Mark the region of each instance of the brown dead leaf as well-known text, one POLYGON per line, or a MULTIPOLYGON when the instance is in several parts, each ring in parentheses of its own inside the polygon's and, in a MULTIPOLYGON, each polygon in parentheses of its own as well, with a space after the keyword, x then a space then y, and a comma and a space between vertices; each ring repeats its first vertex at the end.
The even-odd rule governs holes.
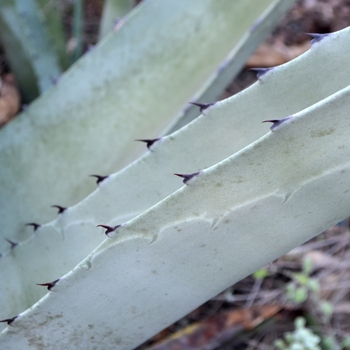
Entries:
POLYGON ((249 59, 246 64, 246 68, 253 68, 257 67, 262 68, 278 66, 291 60, 302 54, 310 48, 310 42, 304 42, 303 44, 288 46, 281 42, 277 42, 273 44, 264 43, 258 47, 256 51, 249 59))
POLYGON ((214 349, 225 342, 231 339, 236 335, 244 331, 253 329, 267 319, 273 316, 280 311, 281 307, 276 305, 267 305, 253 308, 233 310, 218 314, 205 321, 192 324, 168 337, 160 343, 147 348, 147 350, 210 350, 214 349))
POLYGON ((2 126, 10 120, 16 115, 20 108, 20 95, 15 82, 14 78, 12 74, 7 74, 1 78, 0 97, 0 127, 2 126))

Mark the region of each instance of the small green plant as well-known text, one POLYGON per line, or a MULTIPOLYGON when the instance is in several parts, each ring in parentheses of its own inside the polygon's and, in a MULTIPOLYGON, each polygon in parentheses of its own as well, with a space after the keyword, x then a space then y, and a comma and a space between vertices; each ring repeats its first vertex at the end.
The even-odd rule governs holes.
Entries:
POLYGON ((263 268, 256 270, 253 274, 254 279, 258 280, 262 280, 266 278, 270 274, 268 269, 264 268, 263 268))
POLYGON ((283 340, 279 339, 274 342, 276 349, 281 350, 321 350, 320 346, 319 346, 321 339, 309 329, 305 326, 307 321, 302 317, 297 317, 294 323, 295 325, 295 329, 293 332, 289 332, 285 333, 283 340))
POLYGON ((320 316, 322 318, 322 322, 328 322, 331 317, 333 313, 333 308, 331 303, 326 300, 322 300, 320 293, 320 284, 316 278, 311 277, 312 268, 312 264, 311 260, 307 257, 303 257, 302 264, 302 268, 301 272, 291 273, 290 275, 292 280, 286 285, 286 294, 287 300, 297 304, 301 304, 309 300, 311 304, 315 306, 313 310, 317 312, 320 316))
POLYGON ((302 271, 294 273, 290 273, 291 281, 286 286, 286 292, 287 300, 299 304, 305 302, 312 294, 314 297, 319 295, 320 287, 319 282, 315 279, 309 276, 312 270, 312 264, 310 260, 306 258, 303 258, 302 271))
POLYGON ((347 350, 350 349, 350 336, 348 337, 347 337, 343 340, 342 345, 343 348, 347 350))

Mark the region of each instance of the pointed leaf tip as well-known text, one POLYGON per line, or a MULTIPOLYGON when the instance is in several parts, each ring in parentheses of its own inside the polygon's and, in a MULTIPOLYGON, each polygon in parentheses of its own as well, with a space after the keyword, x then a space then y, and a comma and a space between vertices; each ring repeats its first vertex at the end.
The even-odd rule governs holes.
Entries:
POLYGON ((314 33, 304 33, 312 37, 311 44, 312 45, 320 41, 324 38, 330 35, 329 33, 322 34, 314 33))
POLYGON ((58 210, 58 214, 60 214, 64 212, 64 211, 68 208, 57 205, 53 205, 50 207, 57 208, 58 210))
POLYGON ((96 183, 97 185, 101 182, 105 180, 105 179, 109 177, 108 175, 106 176, 104 176, 93 174, 88 176, 97 178, 96 183))
POLYGON ((259 81, 261 77, 265 74, 273 69, 275 67, 270 67, 268 68, 250 68, 249 70, 257 72, 256 77, 259 81))
POLYGON ((174 173, 174 175, 178 176, 182 178, 183 178, 183 183, 185 184, 194 177, 198 175, 201 172, 194 172, 196 173, 188 174, 184 174, 174 173))
POLYGON ((36 223, 32 223, 34 222, 30 223, 26 223, 25 226, 32 226, 34 231, 34 232, 39 228, 40 228, 41 225, 36 223))
POLYGON ((108 234, 114 231, 121 226, 123 225, 120 224, 115 226, 111 226, 99 224, 99 225, 96 226, 98 227, 102 227, 106 229, 105 234, 105 235, 109 237, 108 234))
POLYGON ((270 128, 271 131, 274 131, 275 129, 276 128, 286 121, 290 119, 293 116, 290 116, 279 120, 275 119, 276 120, 266 120, 262 121, 262 123, 269 122, 273 123, 270 128))
POLYGON ((12 241, 6 238, 5 239, 11 246, 10 250, 11 248, 11 250, 15 248, 18 244, 18 243, 12 241))
POLYGON ((192 102, 188 102, 191 104, 199 107, 201 113, 203 113, 203 111, 211 106, 212 106, 216 103, 215 102, 211 103, 202 103, 192 102))
POLYGON ((47 288, 50 292, 51 290, 56 284, 60 279, 58 279, 52 282, 44 283, 40 284, 36 284, 39 286, 43 286, 47 287, 47 288))
POLYGON ((16 317, 6 319, 0 320, 1 323, 8 323, 6 324, 11 325, 18 316, 14 316, 16 317))

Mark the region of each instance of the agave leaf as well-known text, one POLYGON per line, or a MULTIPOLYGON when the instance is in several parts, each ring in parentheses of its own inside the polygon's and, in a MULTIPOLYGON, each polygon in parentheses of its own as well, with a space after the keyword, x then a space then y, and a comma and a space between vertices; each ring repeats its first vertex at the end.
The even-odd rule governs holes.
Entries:
MULTIPOLYGON (((272 131, 237 153, 208 169, 202 171, 187 181, 187 185, 115 231, 115 236, 104 242, 71 272, 58 281, 49 294, 33 307, 17 317, 3 333, 0 344, 5 349, 17 348, 32 349, 40 347, 56 349, 63 348, 72 349, 76 348, 131 349, 235 282, 346 217, 350 203, 350 145, 348 138, 350 127, 350 85, 342 90, 300 112, 278 121, 273 121, 272 131)), ((234 100, 230 99, 218 107, 223 114, 230 115, 234 100)))
POLYGON ((1 280, 8 281, 0 286, 0 304, 6 318, 23 310, 39 299, 46 291, 37 288, 35 283, 56 279, 71 269, 89 254, 105 238, 102 229, 96 230, 96 224, 116 225, 125 222, 139 214, 180 188, 182 184, 173 174, 177 172, 192 173, 215 164, 246 146, 266 133, 266 124, 260 124, 263 119, 279 119, 303 109, 323 99, 350 84, 350 74, 346 74, 349 47, 345 44, 349 41, 350 28, 329 35, 315 45, 305 54, 293 61, 275 68, 261 77, 261 81, 242 92, 205 110, 205 114, 181 130, 158 141, 145 156, 130 166, 102 181, 94 192, 82 202, 68 209, 54 221, 36 230, 30 240, 11 250, 2 258, 1 280))
POLYGON ((38 5, 45 20, 50 37, 50 41, 52 42, 55 49, 57 53, 61 68, 64 71, 69 67, 69 61, 66 48, 66 38, 64 29, 63 14, 64 4, 59 0, 37 0, 38 5))
MULTIPOLYGON (((271 28, 275 27, 282 16, 293 4, 293 1, 285 0, 280 1, 274 1, 256 21, 244 35, 238 44, 232 50, 219 67, 197 94, 191 100, 201 103, 206 103, 216 101, 224 89, 239 72, 242 67, 245 63, 247 59, 254 51, 271 30, 271 28)), ((187 124, 199 115, 197 106, 189 105, 183 112, 173 127, 171 128, 170 133, 175 131, 187 124)))
POLYGON ((101 21, 100 23, 99 40, 106 36, 109 32, 113 30, 117 23, 132 10, 135 5, 135 0, 105 0, 103 10, 101 21))
POLYGON ((0 4, 0 38, 3 45, 21 91, 24 102, 29 103, 36 97, 53 85, 53 80, 61 74, 61 70, 56 52, 52 49, 46 27, 44 23, 40 12, 35 1, 33 0, 22 1, 18 0, 3 0, 0 4))
POLYGON ((73 6, 73 18, 74 18, 73 22, 72 35, 73 33, 74 45, 72 55, 72 61, 74 62, 82 56, 83 52, 83 5, 84 1, 82 0, 75 0, 73 6))
MULTIPOLYGON (((188 96, 193 96, 209 77, 263 10, 270 4, 273 0, 251 1, 237 1, 223 0, 218 7, 215 0, 198 0, 190 1, 150 0, 133 10, 117 33, 112 33, 64 74, 56 86, 38 99, 15 120, 0 131, 0 185, 0 222, 3 234, 16 242, 24 237, 24 224, 33 221, 41 223, 54 219, 54 211, 49 207, 53 204, 71 207, 95 188, 88 174, 109 174, 116 171, 144 152, 142 146, 133 140, 142 137, 151 138, 163 134, 170 126, 174 118, 188 101, 188 96)), ((4 243, 0 242, 1 252, 4 243)))

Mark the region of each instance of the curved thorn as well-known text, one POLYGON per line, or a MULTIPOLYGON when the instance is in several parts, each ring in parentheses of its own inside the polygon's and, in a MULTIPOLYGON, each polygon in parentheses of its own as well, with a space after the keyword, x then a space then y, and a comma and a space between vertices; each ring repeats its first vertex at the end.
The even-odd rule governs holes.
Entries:
POLYGON ((312 45, 320 41, 324 38, 330 35, 329 34, 329 33, 322 34, 316 33, 304 33, 312 37, 311 44, 312 45))
POLYGON ((47 283, 37 284, 39 286, 43 286, 47 287, 47 288, 50 292, 51 290, 56 284, 60 279, 58 279, 52 282, 47 283))
POLYGON ((107 237, 108 235, 108 234, 114 231, 121 226, 121 224, 114 226, 109 226, 100 224, 96 226, 98 227, 102 227, 106 229, 105 234, 107 237))
POLYGON ((97 185, 104 180, 109 177, 109 175, 105 176, 98 175, 94 174, 88 176, 97 178, 96 183, 97 185))
POLYGON ((6 319, 0 320, 0 322, 4 323, 8 323, 6 324, 11 325, 18 316, 14 316, 16 317, 6 319))
POLYGON ((277 123, 281 121, 277 119, 273 120, 266 120, 262 121, 262 123, 269 122, 273 123, 277 123))
POLYGON ((18 244, 18 243, 12 241, 6 238, 5 239, 11 246, 10 250, 11 248, 11 250, 15 248, 18 244))
POLYGON ((33 226, 34 233, 38 228, 40 228, 41 225, 33 222, 31 223, 26 223, 25 226, 33 226))
POLYGON ((58 210, 58 214, 60 214, 64 212, 64 211, 68 208, 57 205, 53 205, 50 207, 57 208, 58 210))
POLYGON ((283 123, 291 118, 293 116, 290 116, 279 120, 275 119, 276 120, 266 120, 262 121, 262 123, 269 122, 273 123, 270 128, 271 131, 274 131, 275 128, 279 126, 283 123))
POLYGON ((156 142, 160 140, 160 138, 157 138, 153 139, 136 139, 135 141, 145 142, 148 149, 151 150, 150 147, 156 142))
POLYGON ((261 77, 269 71, 273 69, 275 67, 271 67, 269 68, 250 68, 249 70, 257 72, 256 77, 259 81, 261 77))
POLYGON ((194 172, 196 173, 188 174, 184 174, 174 173, 174 175, 178 176, 182 178, 183 178, 183 183, 185 184, 194 177, 198 175, 200 173, 198 172, 194 172))
POLYGON ((188 102, 191 104, 199 107, 201 113, 203 113, 204 110, 215 104, 215 102, 211 103, 202 103, 192 102, 188 102))

